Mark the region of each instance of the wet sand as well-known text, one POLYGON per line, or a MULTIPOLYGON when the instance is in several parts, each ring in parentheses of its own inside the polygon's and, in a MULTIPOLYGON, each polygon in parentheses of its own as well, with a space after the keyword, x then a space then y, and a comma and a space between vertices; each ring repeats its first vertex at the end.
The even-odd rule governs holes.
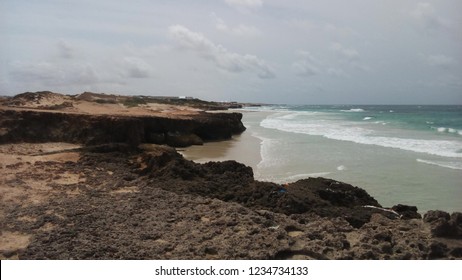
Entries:
POLYGON ((219 161, 234 160, 251 167, 255 170, 262 159, 260 154, 261 144, 261 139, 255 136, 252 127, 255 126, 270 113, 266 112, 248 112, 238 111, 243 113, 243 122, 247 129, 240 135, 236 135, 230 140, 215 142, 208 142, 201 146, 193 146, 183 149, 178 150, 186 159, 194 161, 198 163, 203 163, 211 161, 219 161))

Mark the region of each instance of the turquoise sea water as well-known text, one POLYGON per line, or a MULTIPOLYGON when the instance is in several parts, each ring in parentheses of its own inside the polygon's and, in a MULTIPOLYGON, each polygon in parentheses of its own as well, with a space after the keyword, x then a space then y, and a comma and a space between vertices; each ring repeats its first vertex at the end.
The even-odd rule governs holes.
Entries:
POLYGON ((261 140, 260 152, 262 160, 254 169, 257 179, 281 182, 288 182, 311 176, 320 176, 340 180, 364 188, 385 206, 390 206, 400 203, 418 206, 419 211, 438 209, 449 211, 462 211, 462 106, 365 106, 270 106, 246 109, 269 112, 263 116, 259 114, 246 113, 243 122, 249 128, 247 132, 261 140))

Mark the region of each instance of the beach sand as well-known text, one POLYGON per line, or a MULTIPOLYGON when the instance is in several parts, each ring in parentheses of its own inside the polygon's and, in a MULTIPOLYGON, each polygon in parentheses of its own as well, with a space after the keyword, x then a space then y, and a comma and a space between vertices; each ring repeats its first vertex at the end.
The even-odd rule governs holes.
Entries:
POLYGON ((262 158, 260 153, 261 145, 261 139, 255 136, 252 127, 257 126, 259 122, 271 113, 263 112, 239 111, 239 112, 243 113, 243 122, 247 129, 240 135, 235 135, 231 140, 216 142, 208 142, 201 146, 193 146, 177 150, 187 159, 199 163, 203 163, 211 161, 219 161, 234 160, 251 167, 255 171, 262 158))
MULTIPOLYGON (((271 182, 256 181, 264 159, 278 165, 278 159, 267 158, 265 151, 266 138, 259 124, 271 112, 244 112, 243 123, 248 129, 231 140, 196 146, 181 150, 186 158, 200 162, 215 161, 215 163, 200 165, 181 159, 173 148, 151 144, 139 146, 140 150, 130 150, 128 144, 89 146, 57 142, 37 143, 3 143, 0 149, 0 259, 295 259, 395 259, 460 258, 462 244, 452 236, 459 234, 458 214, 442 224, 447 230, 438 232, 438 244, 431 231, 439 224, 415 218, 416 210, 401 207, 411 220, 399 219, 380 208, 376 200, 363 190, 347 184, 326 179, 312 179, 282 186, 271 182), (235 162, 216 162, 226 160, 235 160, 252 167, 254 171, 235 162)), ((443 215, 449 217, 448 213, 435 212, 433 216, 443 215)), ((113 118, 121 124, 125 118, 113 118)), ((105 130, 93 130, 95 136, 105 130)), ((234 125, 225 121, 222 125, 234 125)), ((279 145, 270 148, 280 150, 279 145)))

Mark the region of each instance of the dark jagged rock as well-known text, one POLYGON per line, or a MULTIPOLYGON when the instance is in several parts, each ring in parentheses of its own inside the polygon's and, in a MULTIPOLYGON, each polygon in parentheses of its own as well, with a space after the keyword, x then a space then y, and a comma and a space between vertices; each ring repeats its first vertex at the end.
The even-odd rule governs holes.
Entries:
POLYGON ((411 206, 399 204, 394 206, 391 208, 401 216, 401 219, 420 219, 423 217, 417 212, 418 210, 416 206, 411 206))
POLYGON ((56 112, 20 110, 0 110, 0 125, 2 129, 0 136, 0 143, 31 142, 35 143, 46 142, 60 142, 81 143, 90 145, 117 142, 123 142, 135 146, 141 143, 152 142, 159 144, 167 144, 182 147, 200 144, 204 141, 229 139, 234 134, 238 134, 245 130, 241 121, 242 115, 238 113, 209 114, 203 113, 188 119, 151 116, 120 116, 92 115, 56 112))
POLYGON ((462 213, 456 212, 451 215, 443 211, 437 210, 435 211, 428 211, 424 216, 423 220, 430 224, 432 234, 436 237, 443 237, 462 238, 462 213))
POLYGON ((363 190, 344 183, 322 178, 311 178, 284 186, 272 183, 254 181, 251 168, 234 161, 216 162, 211 162, 204 164, 199 164, 185 160, 173 152, 167 152, 162 155, 144 159, 149 163, 143 174, 150 174, 152 185, 174 192, 194 194, 232 202, 237 202, 252 208, 265 209, 286 214, 315 213, 324 217, 343 217, 355 227, 359 227, 369 221, 371 214, 377 212, 376 210, 362 207, 366 205, 380 206, 377 201, 363 190), (177 182, 173 184, 164 184, 166 178, 176 178, 177 182))
MULTIPOLYGON (((0 109, 0 143, 39 142, 60 141, 85 144, 85 146, 66 150, 61 153, 79 152, 76 161, 55 161, 53 156, 48 161, 20 162, 0 166, 9 179, 2 182, 3 193, 18 192, 20 201, 14 201, 12 196, 0 203, 0 221, 2 234, 23 234, 31 237, 26 247, 12 249, 0 247, 0 258, 51 259, 357 259, 435 259, 462 258, 462 214, 430 210, 422 221, 415 206, 397 205, 390 210, 381 208, 380 204, 364 190, 341 182, 323 178, 311 178, 284 185, 254 180, 252 168, 234 161, 216 162, 201 164, 186 160, 171 147, 148 144, 153 143, 180 146, 200 144, 204 141, 225 139, 244 130, 241 120, 242 114, 199 113, 192 116, 172 118, 155 116, 94 115, 46 111, 54 108, 37 108, 33 110, 19 109, 0 109), (37 188, 40 193, 33 204, 23 202, 37 194, 37 188), (46 199, 39 199, 44 193, 46 199)), ((55 98, 56 93, 28 93, 13 100, 19 104, 34 103, 42 98, 55 98)), ((85 93, 80 98, 100 103, 120 103, 119 96, 85 93)), ((29 157, 60 153, 55 151, 43 153, 41 149, 37 154, 20 154, 29 157)), ((133 99, 130 104, 147 100, 133 99)))
MULTIPOLYGON (((459 240, 431 236, 429 223, 416 219, 405 220, 388 218, 385 211, 375 211, 361 206, 365 204, 380 207, 376 201, 359 188, 324 178, 309 179, 286 185, 254 181, 252 168, 233 161, 199 164, 186 160, 171 147, 145 144, 136 149, 126 143, 80 147, 80 159, 75 162, 38 162, 30 165, 18 178, 40 182, 50 188, 51 195, 41 203, 19 205, 7 203, 0 205, 0 210, 7 214, 0 221, 4 232, 29 234, 33 236, 26 248, 11 250, 0 250, 0 258, 18 257, 22 259, 286 259, 436 259, 461 258, 462 252, 459 240), (76 174, 83 180, 70 184, 59 184, 59 174, 76 174), (48 174, 56 174, 50 182, 48 174)), ((433 222, 448 218, 446 214, 429 214, 425 220, 433 222)), ((25 181, 15 180, 9 187, 30 189, 25 181)), ((460 214, 453 214, 449 219, 460 223, 460 214)))

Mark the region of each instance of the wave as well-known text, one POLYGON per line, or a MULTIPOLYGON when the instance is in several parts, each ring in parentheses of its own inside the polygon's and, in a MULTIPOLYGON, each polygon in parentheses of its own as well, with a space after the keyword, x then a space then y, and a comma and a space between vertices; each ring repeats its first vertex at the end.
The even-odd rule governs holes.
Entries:
POLYGON ((389 122, 381 121, 375 121, 374 123, 376 124, 387 125, 388 123, 389 122))
POLYGON ((437 130, 437 132, 442 133, 450 133, 460 135, 462 135, 462 130, 454 129, 455 128, 439 127, 432 127, 432 128, 437 130))
POLYGON ((338 172, 339 171, 343 171, 347 169, 346 166, 342 165, 341 165, 337 167, 338 172))
POLYGON ((292 182, 297 181, 301 179, 304 179, 312 177, 324 177, 332 173, 330 172, 318 172, 316 173, 310 173, 298 174, 290 176, 286 178, 285 177, 285 181, 289 183, 292 182))
POLYGON ((245 111, 264 112, 287 112, 291 109, 287 106, 281 105, 277 106, 273 105, 265 105, 261 106, 251 106, 235 109, 232 110, 239 111, 245 111))
POLYGON ((462 170, 462 162, 456 162, 438 161, 432 161, 420 159, 416 159, 417 162, 423 163, 431 165, 434 165, 446 168, 448 168, 456 170, 462 170))
POLYGON ((343 112, 364 112, 365 110, 361 108, 351 108, 353 109, 345 110, 340 110, 343 112))
POLYGON ((258 134, 252 134, 252 136, 256 137, 261 140, 260 145, 260 155, 261 159, 257 166, 258 169, 263 168, 267 168, 277 166, 287 161, 287 159, 283 158, 274 158, 272 151, 282 143, 279 140, 267 138, 262 136, 258 134))
POLYGON ((364 117, 363 120, 370 120, 374 117, 364 117))
POLYGON ((446 157, 451 157, 462 158, 462 142, 453 140, 437 140, 419 139, 405 138, 390 136, 375 136, 376 131, 362 127, 357 122, 339 121, 335 121, 316 118, 299 120, 295 119, 282 119, 280 115, 269 116, 259 124, 263 127, 288 132, 320 136, 335 140, 347 141, 360 144, 373 145, 384 147, 400 149, 415 152, 446 157))

